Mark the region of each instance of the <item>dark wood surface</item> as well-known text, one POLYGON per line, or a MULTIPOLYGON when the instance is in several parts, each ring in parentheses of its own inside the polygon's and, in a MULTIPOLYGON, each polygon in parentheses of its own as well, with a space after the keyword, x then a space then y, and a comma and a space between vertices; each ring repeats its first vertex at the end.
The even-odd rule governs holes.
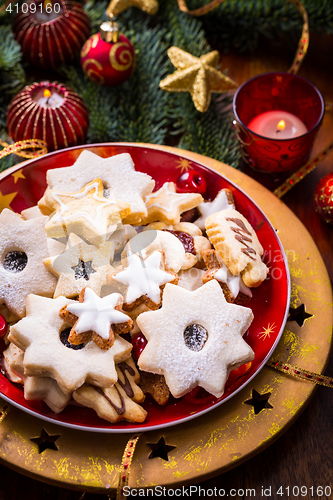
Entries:
MULTIPOLYGON (((332 466, 333 450, 333 390, 325 387, 318 387, 317 391, 307 407, 295 423, 274 443, 262 452, 238 467, 213 479, 200 483, 201 487, 207 490, 216 488, 216 494, 211 495, 209 491, 200 494, 201 499, 219 498, 218 493, 221 488, 225 490, 225 498, 244 500, 251 498, 291 499, 295 498, 314 499, 329 499, 318 487, 331 486, 333 493, 333 470, 332 466), (298 490, 293 487, 300 488, 299 494, 293 495, 298 490), (256 491, 256 496, 250 489, 256 491)), ((328 269, 332 281, 333 278, 333 227, 321 221, 314 210, 313 192, 317 184, 322 177, 333 170, 333 153, 284 197, 284 201, 305 225, 317 244, 328 269)), ((222 55, 222 65, 229 70, 229 75, 240 84, 251 77, 264 72, 278 70, 287 71, 294 55, 292 49, 282 42, 278 45, 269 47, 265 41, 264 48, 254 54, 234 54, 222 55)), ((19 474, 4 466, 0 466, 0 500, 70 500, 80 500, 82 493, 51 486, 19 474)), ((322 93, 326 102, 333 102, 333 68, 332 64, 333 44, 333 37, 311 36, 310 49, 299 73, 314 83, 322 93)), ((333 140, 333 113, 326 113, 323 125, 315 145, 314 154, 333 140)), ((99 495, 85 494, 85 500, 96 500, 104 497, 99 495)), ((325 374, 333 376, 333 361, 332 357, 325 374)), ((197 492, 192 498, 200 498, 197 492)))

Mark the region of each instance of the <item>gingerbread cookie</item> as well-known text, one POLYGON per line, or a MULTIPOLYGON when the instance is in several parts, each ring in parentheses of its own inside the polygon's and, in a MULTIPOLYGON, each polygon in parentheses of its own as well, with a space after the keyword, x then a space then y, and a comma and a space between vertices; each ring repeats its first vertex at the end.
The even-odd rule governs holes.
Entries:
POLYGON ((138 255, 134 253, 127 256, 127 264, 124 270, 122 270, 112 275, 111 279, 116 281, 126 286, 124 293, 124 300, 123 309, 128 310, 133 309, 143 302, 147 304, 150 309, 157 309, 160 305, 161 301, 162 291, 166 283, 178 283, 178 278, 176 274, 164 271, 164 254, 159 251, 155 251, 143 259, 138 255))
POLYGON ((250 361, 254 358, 254 354, 250 346, 243 340, 242 335, 248 330, 254 316, 249 308, 227 303, 220 287, 216 280, 212 280, 196 290, 192 292, 178 286, 167 284, 163 294, 163 304, 159 310, 142 313, 137 319, 138 326, 148 341, 139 358, 138 365, 140 370, 146 371, 163 375, 172 395, 177 398, 182 396, 197 386, 203 387, 207 391, 217 397, 221 397, 230 371, 239 366, 250 361))
POLYGON ((78 192, 72 192, 63 193, 56 191, 48 191, 44 197, 44 201, 52 212, 45 226, 46 234, 52 238, 59 238, 67 236, 71 233, 76 234, 97 245, 101 244, 105 241, 108 230, 114 231, 120 221, 130 213, 130 205, 124 202, 105 198, 103 194, 104 191, 102 181, 98 178, 85 186, 78 192))
POLYGON ((231 273, 235 275, 241 274, 245 285, 249 287, 257 287, 266 279, 268 272, 268 268, 262 261, 263 249, 253 228, 244 216, 234 209, 226 209, 209 216, 206 220, 206 230, 209 238, 221 259, 226 265, 231 273))
POLYGON ((234 302, 241 305, 246 305, 252 296, 252 292, 244 283, 241 275, 234 275, 228 270, 227 266, 223 263, 216 250, 212 249, 204 252, 204 259, 207 269, 202 277, 202 282, 205 283, 215 278, 219 282, 221 287, 228 302, 234 302))
POLYGON ((51 299, 34 295, 29 295, 26 302, 27 316, 11 327, 8 339, 24 351, 24 358, 23 362, 25 375, 30 376, 41 376, 50 377, 56 380, 61 390, 65 393, 70 393, 85 383, 90 383, 102 387, 109 387, 117 381, 118 377, 115 368, 115 364, 126 360, 130 354, 132 345, 117 335, 113 345, 110 349, 102 350, 93 342, 74 347, 67 343, 68 324, 59 316, 59 312, 62 307, 74 303, 74 301, 61 297, 51 299))
POLYGON ((134 165, 130 155, 125 153, 106 158, 102 158, 88 150, 84 150, 72 166, 48 170, 47 175, 47 183, 49 187, 44 196, 40 201, 39 205, 43 212, 48 215, 50 213, 45 200, 45 196, 50 189, 62 193, 79 191, 87 184, 96 178, 100 178, 103 184, 104 192, 104 196, 109 199, 116 200, 130 204, 130 212, 125 219, 125 223, 132 224, 139 224, 142 218, 146 216, 147 210, 143 198, 151 193, 155 184, 154 180, 148 175, 144 173, 135 171, 134 165))
POLYGON ((138 384, 140 377, 133 361, 130 357, 128 360, 117 365, 118 380, 115 385, 107 389, 103 389, 89 385, 84 385, 78 389, 73 394, 74 400, 80 404, 91 408, 95 410, 99 417, 113 423, 118 422, 123 420, 140 423, 145 420, 147 413, 139 404, 144 400, 144 395, 138 384))
POLYGON ((171 224, 175 224, 179 222, 182 213, 199 205, 203 200, 202 196, 198 193, 177 193, 175 183, 171 182, 165 182, 160 189, 145 197, 145 202, 147 209, 147 217, 141 221, 141 224, 147 224, 156 221, 161 221, 171 224))
POLYGON ((114 344, 115 334, 127 333, 133 328, 133 320, 126 315, 121 310, 123 300, 120 294, 113 293, 102 298, 95 294, 93 290, 87 287, 80 292, 79 301, 65 306, 60 311, 60 316, 67 322, 73 325, 68 340, 71 344, 78 345, 92 340, 96 345, 102 349, 108 349, 114 344))
POLYGON ((220 211, 231 208, 235 210, 235 206, 234 199, 232 193, 229 189, 225 188, 220 190, 213 201, 204 201, 197 207, 200 217, 193 222, 202 230, 205 231, 205 221, 208 216, 220 211))
POLYGON ((45 219, 41 217, 25 220, 19 215, 5 208, 0 215, 0 303, 5 303, 8 309, 20 317, 23 317, 25 313, 25 300, 27 295, 31 293, 48 296, 52 297, 56 286, 56 278, 47 270, 43 264, 43 259, 49 256, 48 251, 46 235, 44 229, 45 219))
POLYGON ((141 371, 140 374, 140 386, 144 394, 149 394, 159 405, 163 406, 167 404, 170 395, 170 391, 166 383, 163 375, 141 371))
POLYGON ((81 290, 88 286, 99 295, 102 288, 107 282, 107 275, 113 271, 113 267, 109 264, 113 257, 113 252, 114 246, 112 242, 107 241, 98 247, 88 244, 75 234, 71 233, 68 238, 66 250, 58 255, 44 259, 43 263, 58 279, 57 285, 54 292, 54 298, 61 296, 71 298, 75 298, 80 294, 81 290))

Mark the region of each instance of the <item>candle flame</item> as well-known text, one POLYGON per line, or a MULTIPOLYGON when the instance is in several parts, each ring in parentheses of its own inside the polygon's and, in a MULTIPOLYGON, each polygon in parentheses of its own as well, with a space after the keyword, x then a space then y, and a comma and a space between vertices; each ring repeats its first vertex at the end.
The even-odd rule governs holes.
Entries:
POLYGON ((285 122, 284 120, 280 120, 277 125, 277 130, 280 131, 284 130, 285 128, 285 122))
POLYGON ((49 89, 45 89, 44 92, 44 97, 48 98, 51 97, 52 94, 51 93, 49 89))

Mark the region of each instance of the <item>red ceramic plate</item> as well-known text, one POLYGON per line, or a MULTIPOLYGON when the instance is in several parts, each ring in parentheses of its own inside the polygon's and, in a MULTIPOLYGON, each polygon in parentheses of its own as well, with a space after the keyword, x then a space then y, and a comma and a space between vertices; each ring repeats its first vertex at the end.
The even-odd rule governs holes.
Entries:
POLYGON ((42 402, 25 401, 21 387, 10 382, 4 375, 0 373, 0 393, 2 397, 21 409, 37 417, 65 426, 83 430, 102 432, 127 432, 151 430, 171 426, 194 418, 217 407, 241 390, 258 373, 272 353, 282 333, 289 309, 290 283, 287 261, 281 244, 275 230, 257 205, 238 187, 218 173, 201 164, 178 154, 164 151, 148 146, 121 144, 98 144, 61 150, 31 161, 11 172, 0 180, 0 192, 4 200, 10 200, 10 207, 17 212, 32 206, 41 198, 46 186, 46 173, 48 169, 63 167, 72 165, 83 149, 88 149, 102 157, 106 157, 126 152, 132 156, 136 169, 152 176, 156 180, 156 190, 166 181, 176 182, 181 172, 181 168, 187 162, 205 178, 208 187, 203 196, 208 200, 213 199, 221 188, 229 188, 233 193, 237 208, 252 224, 265 251, 264 260, 270 269, 269 277, 261 286, 253 291, 253 297, 248 305, 254 313, 254 320, 244 338, 255 352, 255 358, 252 363, 232 371, 227 382, 224 395, 218 399, 199 388, 177 400, 172 398, 166 406, 161 407, 148 398, 143 405, 148 412, 147 420, 142 424, 121 423, 111 424, 100 419, 92 410, 70 404, 61 414, 55 414, 42 402))

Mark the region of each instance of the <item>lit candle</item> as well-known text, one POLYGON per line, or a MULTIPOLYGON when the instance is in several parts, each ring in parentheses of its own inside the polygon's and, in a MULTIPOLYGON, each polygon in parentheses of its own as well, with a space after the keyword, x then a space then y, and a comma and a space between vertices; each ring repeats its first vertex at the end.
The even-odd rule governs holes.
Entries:
POLYGON ((61 106, 64 102, 65 98, 56 92, 52 92, 48 89, 44 89, 43 91, 39 93, 36 97, 36 100, 37 104, 44 108, 51 108, 53 109, 61 106))
POLYGON ((254 117, 247 126, 251 131, 263 137, 275 139, 291 139, 305 134, 308 130, 303 121, 291 113, 280 110, 268 111, 254 117))

